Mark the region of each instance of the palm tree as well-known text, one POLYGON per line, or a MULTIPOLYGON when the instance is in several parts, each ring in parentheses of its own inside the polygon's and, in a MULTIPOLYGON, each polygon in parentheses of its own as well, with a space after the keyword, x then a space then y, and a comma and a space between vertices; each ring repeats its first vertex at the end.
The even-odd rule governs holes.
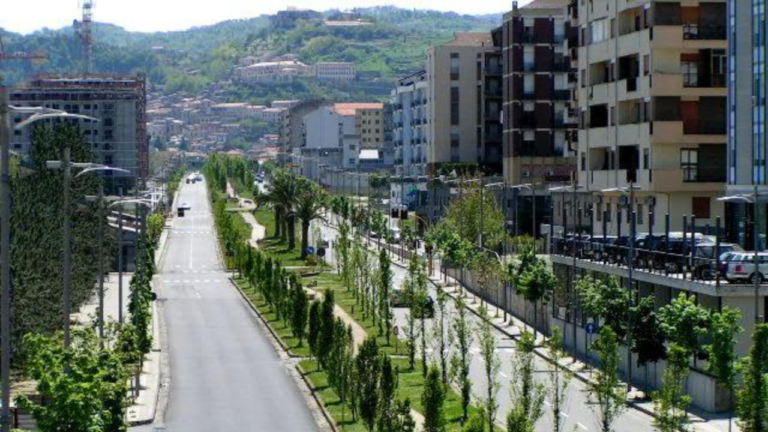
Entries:
POLYGON ((320 187, 316 184, 306 179, 300 179, 298 183, 300 184, 301 191, 297 199, 292 215, 298 218, 301 222, 301 255, 302 259, 306 259, 308 244, 309 230, 311 222, 316 219, 323 219, 323 215, 328 199, 327 193, 320 187))
POLYGON ((275 237, 279 236, 283 238, 288 234, 289 248, 293 249, 295 245, 295 234, 294 223, 295 219, 291 215, 295 204, 299 195, 299 182, 295 175, 286 171, 281 170, 276 172, 269 189, 268 193, 263 197, 262 202, 271 205, 275 212, 275 220, 276 230, 275 237))

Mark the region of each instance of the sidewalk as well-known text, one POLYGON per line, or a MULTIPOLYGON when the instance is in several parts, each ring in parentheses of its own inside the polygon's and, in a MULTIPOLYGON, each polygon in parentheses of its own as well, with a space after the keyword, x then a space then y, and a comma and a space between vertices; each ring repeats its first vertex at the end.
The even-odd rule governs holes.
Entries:
MULTIPOLYGON (((429 280, 436 289, 441 289, 455 301, 459 295, 463 293, 467 309, 478 316, 481 304, 472 293, 449 275, 444 283, 439 260, 435 258, 434 267, 435 276, 430 275, 429 280)), ((490 321, 496 330, 515 341, 517 341, 522 331, 530 326, 509 313, 507 323, 503 318, 503 310, 488 304, 484 304, 490 317, 490 321)), ((697 432, 728 432, 728 426, 727 415, 703 413, 694 410, 695 414, 689 412, 690 424, 690 430, 697 432)), ((559 366, 570 369, 577 379, 585 385, 592 385, 592 369, 586 364, 570 357, 565 357, 559 366)), ((656 416, 652 402, 639 399, 628 403, 629 407, 652 417, 656 416)), ((543 346, 547 339, 542 333, 537 333, 537 356, 551 364, 547 351, 543 346)), ((408 262, 400 258, 400 254, 393 251, 394 260, 391 261, 393 265, 407 270, 408 262)), ((376 242, 367 243, 367 248, 373 252, 377 252, 376 242)), ((633 388, 632 395, 643 393, 638 389, 633 388)), ((733 432, 739 431, 734 419, 733 432)), ((335 231, 335 226, 329 225, 335 231)))

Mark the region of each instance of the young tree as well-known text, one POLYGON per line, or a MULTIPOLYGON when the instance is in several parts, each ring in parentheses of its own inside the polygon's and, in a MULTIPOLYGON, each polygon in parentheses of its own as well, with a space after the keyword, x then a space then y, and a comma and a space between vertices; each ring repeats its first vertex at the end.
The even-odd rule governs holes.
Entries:
POLYGON ((675 343, 685 350, 689 355, 695 355, 701 351, 700 338, 709 332, 710 326, 710 315, 708 311, 697 304, 694 294, 689 296, 682 291, 677 298, 673 299, 671 303, 663 307, 659 311, 659 317, 662 331, 669 342, 675 343))
POLYGON ((317 356, 319 344, 321 324, 322 324, 321 317, 321 307, 322 303, 320 301, 314 300, 311 304, 309 311, 309 325, 308 340, 310 355, 317 356))
POLYGON ((632 350, 638 357, 638 366, 645 366, 649 363, 655 363, 664 358, 666 354, 665 339, 657 318, 655 307, 655 300, 653 296, 646 296, 639 301, 636 305, 631 308, 632 321, 632 350))
POLYGON ((292 310, 291 323, 293 335, 299 339, 298 346, 302 347, 307 328, 309 300, 307 295, 300 283, 297 282, 293 287, 292 310))
POLYGON ((462 429, 462 432, 486 432, 486 416, 484 411, 482 407, 479 410, 480 412, 472 415, 462 429))
POLYGON ((411 413, 410 399, 406 397, 404 400, 397 400, 395 404, 395 418, 392 429, 383 431, 384 432, 415 432, 416 428, 416 423, 411 413))
POLYGON ((461 402, 462 408, 462 423, 467 421, 469 417, 469 407, 471 399, 471 393, 472 383, 469 376, 470 372, 471 355, 470 350, 473 340, 472 328, 467 319, 467 311, 463 299, 459 298, 456 301, 456 308, 457 312, 451 326, 451 330, 458 349, 451 358, 451 373, 452 379, 460 389, 461 402))
POLYGON ((418 256, 414 254, 414 258, 411 260, 415 262, 414 269, 415 273, 413 286, 415 290, 411 307, 418 311, 419 319, 419 334, 421 346, 422 374, 426 378, 427 368, 427 352, 426 321, 429 311, 426 306, 429 296, 427 287, 428 279, 426 275, 423 261, 418 256))
POLYGON ((321 308, 320 319, 321 323, 320 328, 318 350, 318 356, 319 364, 325 369, 328 365, 329 356, 333 348, 334 342, 334 324, 335 320, 334 311, 335 305, 334 292, 328 288, 325 293, 321 308))
POLYGON ((574 375, 569 369, 560 367, 560 362, 566 355, 561 330, 559 327, 555 327, 552 334, 547 343, 547 348, 549 359, 548 382, 548 392, 551 403, 553 419, 553 432, 562 432, 564 426, 561 416, 564 407, 567 401, 567 389, 574 375))
MULTIPOLYGON (((705 347, 709 360, 707 367, 707 372, 713 375, 729 392, 731 396, 731 406, 733 403, 733 394, 735 385, 737 356, 735 350, 737 334, 744 330, 738 324, 741 318, 740 311, 725 306, 720 312, 712 312, 711 319, 710 344, 705 347)), ((732 409, 729 409, 729 431, 732 426, 732 409)))
POLYGON ((549 294, 556 287, 557 281, 556 277, 543 260, 535 258, 533 263, 522 273, 518 279, 517 289, 526 301, 532 304, 534 309, 534 322, 533 326, 534 338, 536 334, 536 326, 538 322, 538 303, 548 299, 549 294))
POLYGON ((752 344, 748 357, 742 360, 741 369, 743 376, 743 383, 737 394, 737 413, 740 419, 738 423, 743 432, 768 432, 768 324, 759 324, 755 328, 752 338, 752 344))
POLYGON ((522 432, 533 431, 536 423, 543 414, 543 405, 546 393, 544 385, 535 382, 535 356, 536 340, 533 334, 529 332, 523 332, 517 344, 512 366, 513 374, 511 385, 511 391, 513 398, 513 407, 507 418, 507 431, 517 431, 522 432))
POLYGON ((576 284, 576 289, 579 299, 579 303, 586 314, 591 317, 600 320, 602 325, 610 327, 620 340, 626 335, 627 325, 627 315, 629 311, 629 295, 627 290, 621 286, 620 282, 616 277, 611 277, 606 281, 596 279, 591 276, 586 276, 579 279, 576 284))
POLYGON ((611 432, 613 422, 625 408, 626 400, 623 389, 619 388, 618 366, 619 368, 618 339, 616 334, 610 326, 603 326, 600 331, 598 340, 592 343, 592 349, 598 353, 601 367, 596 375, 594 385, 587 387, 594 412, 602 432, 611 432))
POLYGON ((381 367, 380 384, 379 416, 378 431, 392 431, 396 420, 395 401, 395 396, 398 384, 397 373, 397 369, 392 366, 389 355, 382 355, 381 367))
MULTIPOLYGON (((391 262, 386 250, 379 250, 379 270, 378 274, 379 294, 380 324, 383 321, 387 344, 390 345, 390 337, 392 326, 392 314, 390 306, 390 287, 393 282, 393 273, 391 267, 391 262)), ((379 331, 381 332, 381 325, 379 331)))
POLYGON ((381 367, 381 360, 378 346, 374 337, 369 337, 363 343, 355 360, 357 376, 361 378, 359 384, 359 399, 360 416, 363 421, 370 432, 373 432, 376 419, 379 402, 379 379, 381 367))
POLYGON ((444 432, 446 423, 444 409, 444 404, 446 396, 446 389, 441 381, 440 371, 434 366, 430 366, 424 386, 422 397, 422 404, 424 411, 424 432, 444 432))
POLYGON ((435 349, 438 353, 439 358, 443 384, 449 386, 449 370, 448 366, 449 360, 448 356, 452 341, 451 333, 447 327, 450 317, 448 313, 447 305, 449 298, 445 291, 439 290, 437 294, 437 312, 439 316, 433 328, 433 334, 435 349))
POLYGON ((484 408, 490 432, 493 432, 496 414, 498 410, 498 403, 497 396, 499 384, 497 380, 497 376, 500 368, 500 362, 496 354, 496 340, 493 334, 493 329, 486 309, 481 306, 479 312, 481 317, 477 330, 479 334, 480 349, 480 353, 483 359, 486 384, 486 393, 484 403, 484 408))
POLYGON ((662 379, 661 390, 654 393, 654 410, 656 414, 654 425, 659 432, 677 432, 684 429, 684 425, 688 425, 687 408, 691 401, 691 397, 685 393, 685 383, 689 373, 689 367, 688 363, 689 353, 683 348, 675 343, 671 343, 667 351, 667 359, 662 379))

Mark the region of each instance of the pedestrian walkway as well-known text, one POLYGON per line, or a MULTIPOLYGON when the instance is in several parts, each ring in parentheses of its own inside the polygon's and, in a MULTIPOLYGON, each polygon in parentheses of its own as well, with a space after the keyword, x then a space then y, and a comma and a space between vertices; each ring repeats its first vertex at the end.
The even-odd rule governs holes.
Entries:
POLYGON ((253 248, 258 248, 258 242, 266 237, 266 228, 257 222, 254 215, 250 212, 242 212, 241 214, 246 223, 247 223, 252 227, 251 236, 249 243, 253 248))

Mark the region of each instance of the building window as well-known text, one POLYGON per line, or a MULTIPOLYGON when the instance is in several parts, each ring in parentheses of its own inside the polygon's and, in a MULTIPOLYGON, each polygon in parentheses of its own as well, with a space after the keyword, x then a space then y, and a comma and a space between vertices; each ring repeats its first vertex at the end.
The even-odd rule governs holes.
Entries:
POLYGON ((643 169, 649 169, 650 163, 650 154, 649 149, 645 148, 647 149, 643 149, 643 169))
POLYGON ((601 203, 597 203, 599 204, 596 204, 596 213, 595 211, 596 221, 598 222, 602 222, 602 212, 603 212, 601 203))
POLYGON ((581 152, 581 171, 586 171, 586 165, 587 163, 586 158, 586 154, 585 152, 581 152))
POLYGON ((692 211, 693 215, 697 218, 709 219, 711 216, 711 199, 708 197, 692 197, 692 211))
POLYGON ((643 204, 637 204, 636 213, 636 221, 637 225, 643 225, 644 223, 644 208, 643 204))
POLYGON ((611 223, 612 221, 612 207, 611 203, 606 203, 605 220, 606 223, 611 223))
MULTIPOLYGON (((683 76, 683 81, 684 87, 698 87, 699 82, 698 81, 699 74, 698 67, 698 60, 689 55, 681 55, 681 73, 683 76)), ((699 55, 694 55, 697 57, 699 55)))
POLYGON ((698 175, 698 149, 681 149, 681 168, 683 171, 683 177, 684 182, 696 182, 698 175))
POLYGON ((644 62, 643 60, 644 66, 644 76, 648 76, 650 74, 651 64, 650 55, 644 55, 644 62))
POLYGON ((603 41, 608 40, 611 34, 610 23, 609 19, 599 19, 601 20, 596 20, 590 23, 590 43, 594 44, 603 41))
POLYGON ((460 74, 460 58, 458 53, 451 53, 450 58, 450 76, 451 80, 459 80, 460 74))
POLYGON ((451 87, 451 125, 459 125, 460 121, 460 96, 458 87, 451 87))

